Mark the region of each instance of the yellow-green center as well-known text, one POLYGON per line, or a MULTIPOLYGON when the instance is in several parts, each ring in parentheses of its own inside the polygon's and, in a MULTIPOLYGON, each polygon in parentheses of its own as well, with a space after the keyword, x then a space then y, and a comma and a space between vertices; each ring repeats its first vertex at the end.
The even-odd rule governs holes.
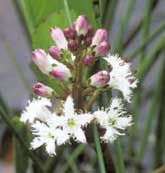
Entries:
POLYGON ((50 138, 54 137, 52 133, 50 132, 48 132, 48 137, 50 138))
POLYGON ((76 123, 74 119, 72 118, 68 119, 68 120, 67 124, 68 122, 68 126, 72 127, 75 126, 76 123))
POLYGON ((108 120, 109 125, 111 126, 116 124, 116 120, 111 118, 108 120))

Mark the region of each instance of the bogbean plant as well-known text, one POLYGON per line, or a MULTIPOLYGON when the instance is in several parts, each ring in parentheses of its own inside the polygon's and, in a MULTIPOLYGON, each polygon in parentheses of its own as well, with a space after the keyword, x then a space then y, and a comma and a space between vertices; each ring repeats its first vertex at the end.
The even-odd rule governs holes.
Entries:
POLYGON ((45 74, 49 78, 56 81, 56 83, 60 85, 62 92, 58 92, 45 83, 37 82, 33 85, 33 91, 37 96, 30 101, 29 99, 27 106, 21 115, 20 121, 28 124, 34 137, 31 143, 31 148, 34 149, 44 145, 47 153, 51 156, 56 154, 56 147, 67 143, 70 144, 73 140, 80 143, 88 143, 85 133, 87 125, 89 126, 94 123, 104 130, 104 134, 100 134, 100 138, 102 142, 112 142, 120 136, 125 134, 124 131, 133 123, 131 115, 129 115, 124 107, 124 101, 131 103, 132 91, 137 85, 137 80, 134 76, 130 63, 123 60, 117 55, 110 54, 110 46, 106 29, 102 28, 95 30, 88 20, 87 17, 82 15, 77 18, 73 23, 72 26, 64 29, 63 30, 57 26, 50 29, 50 35, 54 42, 54 44, 46 51, 40 48, 33 51, 32 55, 32 59, 41 72, 45 74), (102 107, 100 108, 92 107, 93 103, 97 101, 99 95, 103 92, 113 90, 118 90, 121 94, 113 94, 110 105, 106 108, 102 107), (105 68, 88 77, 87 72, 101 59, 106 64, 105 68), (54 109, 56 102, 53 102, 54 98, 60 99, 60 112, 54 109))

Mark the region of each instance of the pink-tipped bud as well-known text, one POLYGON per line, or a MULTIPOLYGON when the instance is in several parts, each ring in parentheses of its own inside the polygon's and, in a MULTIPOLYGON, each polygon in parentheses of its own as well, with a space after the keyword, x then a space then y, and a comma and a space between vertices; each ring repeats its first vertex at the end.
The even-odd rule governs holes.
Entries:
POLYGON ((106 41, 101 42, 94 50, 96 55, 97 56, 103 56, 107 55, 110 49, 110 44, 106 41))
POLYGON ((37 49, 33 51, 32 54, 32 59, 33 61, 44 74, 49 74, 49 73, 51 70, 51 65, 48 60, 48 58, 46 52, 42 49, 37 49))
POLYGON ((84 39, 84 43, 86 46, 90 46, 92 42, 92 38, 88 36, 89 37, 85 37, 84 39))
POLYGON ((78 41, 76 40, 72 40, 72 39, 68 41, 68 48, 72 51, 76 51, 78 47, 78 41))
POLYGON ((89 24, 88 27, 88 31, 87 36, 93 37, 95 32, 95 30, 91 24, 89 24))
POLYGON ((92 63, 95 61, 95 57, 92 55, 86 55, 83 59, 83 63, 87 65, 93 64, 92 63))
POLYGON ((61 50, 55 46, 51 46, 48 50, 49 54, 53 57, 52 58, 59 60, 61 54, 61 50))
POLYGON ((101 42, 106 41, 108 40, 108 36, 107 31, 106 29, 98 29, 95 34, 92 41, 92 46, 96 45, 96 46, 100 44, 101 42))
POLYGON ((33 87, 32 87, 35 94, 40 96, 47 97, 51 96, 53 92, 53 89, 47 86, 40 82, 38 82, 34 84, 33 87))
POLYGON ((95 87, 98 88, 103 87, 107 85, 110 79, 110 75, 109 72, 105 71, 100 71, 90 77, 90 84, 95 87))
POLYGON ((76 37, 76 31, 72 28, 65 28, 63 32, 64 32, 65 37, 69 39, 75 39, 76 37))
POLYGON ((88 30, 89 22, 86 16, 82 15, 78 17, 74 23, 75 30, 76 30, 78 35, 80 36, 81 35, 85 36, 87 34, 88 30))
POLYGON ((63 49, 66 50, 67 48, 67 41, 62 30, 60 28, 56 27, 52 28, 51 29, 51 36, 54 41, 56 45, 59 49, 63 49))
POLYGON ((59 65, 59 66, 54 67, 52 71, 50 73, 51 75, 60 80, 68 80, 71 76, 70 70, 65 66, 63 66, 59 65))

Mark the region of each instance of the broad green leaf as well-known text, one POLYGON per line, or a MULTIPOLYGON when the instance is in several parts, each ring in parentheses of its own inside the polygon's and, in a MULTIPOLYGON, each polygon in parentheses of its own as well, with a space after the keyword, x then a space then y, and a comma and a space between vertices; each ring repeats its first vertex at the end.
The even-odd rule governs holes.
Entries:
POLYGON ((48 0, 50 1, 46 0, 24 0, 25 2, 26 10, 27 8, 28 12, 30 18, 33 22, 34 27, 35 26, 37 25, 42 21, 49 15, 54 12, 56 12, 63 8, 63 4, 61 0, 60 1, 54 0, 48 0))
MULTIPOLYGON (((36 26, 46 19, 51 13, 57 12, 57 13, 65 8, 64 5, 64 0, 28 0, 24 0, 24 3, 28 12, 29 17, 35 26, 36 26)), ((92 1, 90 0, 85 0, 81 1, 75 0, 67 0, 68 5, 70 10, 74 10, 78 16, 82 14, 87 15, 91 22, 96 26, 95 24, 95 20, 92 5, 92 1)))
MULTIPOLYGON (((46 50, 47 50, 48 47, 53 44, 53 42, 50 36, 50 31, 49 33, 50 28, 54 26, 58 26, 62 28, 67 27, 69 24, 65 13, 61 11, 60 13, 52 13, 45 21, 41 23, 33 34, 32 36, 33 48, 42 48, 46 50)), ((76 14, 72 11, 71 13, 72 19, 74 19, 76 18, 76 14)))

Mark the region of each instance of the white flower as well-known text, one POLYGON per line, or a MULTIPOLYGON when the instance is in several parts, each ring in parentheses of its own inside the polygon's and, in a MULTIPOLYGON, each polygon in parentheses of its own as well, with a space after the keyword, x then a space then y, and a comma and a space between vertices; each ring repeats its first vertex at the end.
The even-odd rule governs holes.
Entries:
POLYGON ((27 106, 23 112, 22 112, 20 120, 25 123, 27 122, 32 123, 36 119, 38 119, 42 121, 46 121, 47 118, 52 114, 48 108, 49 107, 51 107, 51 103, 49 99, 40 97, 39 96, 36 100, 34 97, 32 101, 29 100, 27 106))
POLYGON ((62 125, 61 125, 64 131, 72 137, 77 141, 84 143, 86 143, 86 139, 84 131, 83 132, 82 127, 86 126, 93 118, 93 116, 91 114, 87 113, 77 114, 74 109, 74 105, 73 100, 71 96, 68 96, 64 104, 64 115, 62 116, 60 116, 62 120, 62 125))
POLYGON ((94 115, 97 121, 100 125, 102 127, 106 129, 106 130, 105 134, 101 137, 105 142, 112 142, 120 135, 124 135, 124 133, 120 131, 126 130, 125 129, 132 125, 132 119, 130 115, 126 115, 127 113, 124 108, 124 106, 122 103, 121 99, 117 98, 114 98, 111 103, 110 107, 108 109, 104 110, 99 110, 95 112, 94 111, 94 115))
POLYGON ((47 151, 49 155, 54 155, 56 154, 55 149, 56 149, 56 145, 61 145, 65 143, 69 138, 69 137, 65 132, 60 129, 57 129, 56 126, 52 126, 51 124, 47 125, 38 121, 32 125, 32 134, 36 136, 31 143, 31 148, 34 149, 35 149, 43 145, 45 145, 46 151, 47 151))
POLYGON ((117 55, 113 55, 109 54, 108 57, 104 58, 111 66, 112 67, 112 71, 110 73, 110 79, 109 83, 110 87, 114 88, 115 89, 120 90, 123 94, 124 98, 129 102, 131 101, 132 91, 132 89, 136 88, 137 86, 138 81, 136 79, 133 75, 132 71, 130 66, 131 64, 123 60, 117 55))

